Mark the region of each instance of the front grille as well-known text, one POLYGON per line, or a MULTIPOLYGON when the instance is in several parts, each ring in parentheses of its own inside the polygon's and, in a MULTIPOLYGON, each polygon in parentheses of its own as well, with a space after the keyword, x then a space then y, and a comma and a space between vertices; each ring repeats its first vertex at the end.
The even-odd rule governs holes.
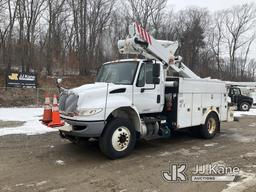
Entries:
POLYGON ((60 95, 59 100, 59 107, 60 111, 66 114, 70 114, 71 113, 76 112, 77 106, 77 104, 79 96, 73 93, 68 93, 67 91, 63 91, 60 95))

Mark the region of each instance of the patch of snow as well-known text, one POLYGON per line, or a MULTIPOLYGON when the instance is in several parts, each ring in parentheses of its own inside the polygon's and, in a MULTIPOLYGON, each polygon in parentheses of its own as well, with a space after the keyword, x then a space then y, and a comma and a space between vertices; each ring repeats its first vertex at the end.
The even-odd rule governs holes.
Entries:
POLYGON ((158 156, 163 157, 168 156, 172 153, 168 152, 161 152, 158 156))
POLYGON ((24 183, 20 183, 15 185, 16 187, 23 186, 24 186, 24 183))
POLYGON ((205 147, 215 147, 213 146, 218 145, 218 143, 210 143, 208 144, 204 144, 205 147))
POLYGON ((198 152, 204 154, 202 153, 207 153, 207 150, 198 150, 198 152))
POLYGON ((27 122, 23 125, 19 127, 6 127, 0 128, 0 136, 16 134, 34 135, 41 134, 45 134, 45 133, 58 131, 57 129, 49 128, 44 125, 39 121, 42 117, 41 117, 43 113, 43 108, 0 108, 0 120, 5 121, 25 121, 27 122))
POLYGON ((58 189, 54 189, 48 192, 62 192, 66 191, 66 188, 60 188, 58 189))
POLYGON ((234 114, 235 117, 248 116, 256 116, 256 109, 250 109, 250 111, 242 112, 244 111, 235 111, 234 114))
POLYGON ((252 152, 251 152, 244 154, 246 155, 241 155, 242 158, 247 157, 256 157, 256 151, 252 152))
POLYGON ((36 118, 40 119, 39 117, 43 115, 43 108, 0 108, 0 120, 7 121, 26 121, 33 120, 36 118))
POLYGON ((41 186, 46 184, 47 183, 49 182, 47 181, 43 181, 36 183, 36 186, 41 186))
POLYGON ((147 158, 153 158, 151 157, 153 156, 149 155, 144 156, 147 158))
MULTIPOLYGON (((256 165, 247 165, 244 167, 249 168, 256 168, 256 165)), ((249 170, 248 169, 248 171, 249 171, 249 170)))
POLYGON ((205 153, 208 151, 204 150, 200 150, 196 152, 191 152, 190 150, 183 148, 180 149, 175 151, 170 152, 166 151, 167 152, 162 152, 156 156, 162 157, 169 156, 175 154, 179 154, 187 156, 200 155, 201 153, 205 153))
POLYGON ((182 149, 176 152, 177 153, 181 153, 179 154, 187 156, 194 155, 199 155, 200 153, 204 153, 207 151, 201 150, 197 152, 191 152, 187 149, 183 148, 182 149))
POLYGON ((227 137, 235 140, 236 141, 240 142, 245 143, 255 142, 256 140, 256 136, 244 136, 240 134, 236 133, 235 134, 225 135, 227 137))
POLYGON ((2 188, 1 186, 1 191, 12 191, 12 188, 8 186, 3 186, 2 188))
POLYGON ((192 146, 191 149, 196 150, 200 150, 200 147, 196 146, 192 146))
POLYGON ((27 184, 26 187, 34 187, 36 185, 32 183, 31 184, 27 184))
POLYGON ((58 165, 65 165, 65 162, 61 160, 56 160, 55 164, 56 163, 58 165))
POLYGON ((252 127, 256 127, 256 123, 253 123, 248 126, 252 127))
POLYGON ((243 179, 242 180, 237 182, 232 182, 226 185, 229 186, 225 189, 221 191, 223 192, 242 192, 251 187, 255 186, 256 180, 256 175, 252 173, 248 173, 243 171, 240 171, 238 175, 239 176, 243 179))

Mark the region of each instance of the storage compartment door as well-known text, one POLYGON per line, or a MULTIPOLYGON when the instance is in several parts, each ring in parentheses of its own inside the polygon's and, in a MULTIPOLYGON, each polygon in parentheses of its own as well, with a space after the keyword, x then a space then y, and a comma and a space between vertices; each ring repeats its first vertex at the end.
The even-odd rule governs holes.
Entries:
POLYGON ((196 126, 201 124, 202 116, 202 94, 193 94, 192 97, 193 97, 192 101, 193 99, 192 106, 193 104, 192 115, 192 126, 196 126))
POLYGON ((190 127, 192 123, 192 94, 190 93, 184 93, 186 94, 180 93, 178 97, 178 117, 177 128, 179 128, 190 127))

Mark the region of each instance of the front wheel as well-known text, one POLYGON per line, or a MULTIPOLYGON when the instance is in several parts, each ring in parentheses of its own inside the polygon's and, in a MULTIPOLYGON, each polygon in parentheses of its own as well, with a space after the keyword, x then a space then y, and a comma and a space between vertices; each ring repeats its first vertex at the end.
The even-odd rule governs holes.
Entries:
POLYGON ((135 145, 136 139, 136 133, 135 129, 131 123, 126 119, 122 118, 113 118, 107 125, 102 135, 99 140, 99 145, 102 152, 107 156, 112 159, 116 159, 121 158, 128 155, 131 152, 135 145))
POLYGON ((249 111, 250 109, 250 104, 246 102, 242 102, 239 106, 239 110, 242 111, 249 111))
POLYGON ((220 128, 220 124, 218 116, 214 113, 210 113, 207 117, 205 123, 205 124, 200 127, 200 132, 201 136, 205 139, 211 139, 216 135, 220 128))

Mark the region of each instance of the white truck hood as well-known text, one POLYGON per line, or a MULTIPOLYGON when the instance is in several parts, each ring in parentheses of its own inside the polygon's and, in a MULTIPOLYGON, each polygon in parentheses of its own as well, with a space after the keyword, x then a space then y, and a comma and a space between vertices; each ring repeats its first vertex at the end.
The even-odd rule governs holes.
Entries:
POLYGON ((77 107, 78 110, 84 108, 104 108, 105 106, 106 99, 107 93, 111 92, 111 91, 123 88, 128 88, 126 87, 131 85, 118 85, 111 83, 95 83, 93 84, 89 84, 85 85, 69 90, 69 92, 71 92, 79 96, 77 107))
POLYGON ((72 92, 78 95, 85 92, 91 92, 91 91, 104 88, 104 90, 107 86, 107 83, 92 83, 94 84, 89 84, 83 85, 79 87, 71 89, 70 92, 72 92))

